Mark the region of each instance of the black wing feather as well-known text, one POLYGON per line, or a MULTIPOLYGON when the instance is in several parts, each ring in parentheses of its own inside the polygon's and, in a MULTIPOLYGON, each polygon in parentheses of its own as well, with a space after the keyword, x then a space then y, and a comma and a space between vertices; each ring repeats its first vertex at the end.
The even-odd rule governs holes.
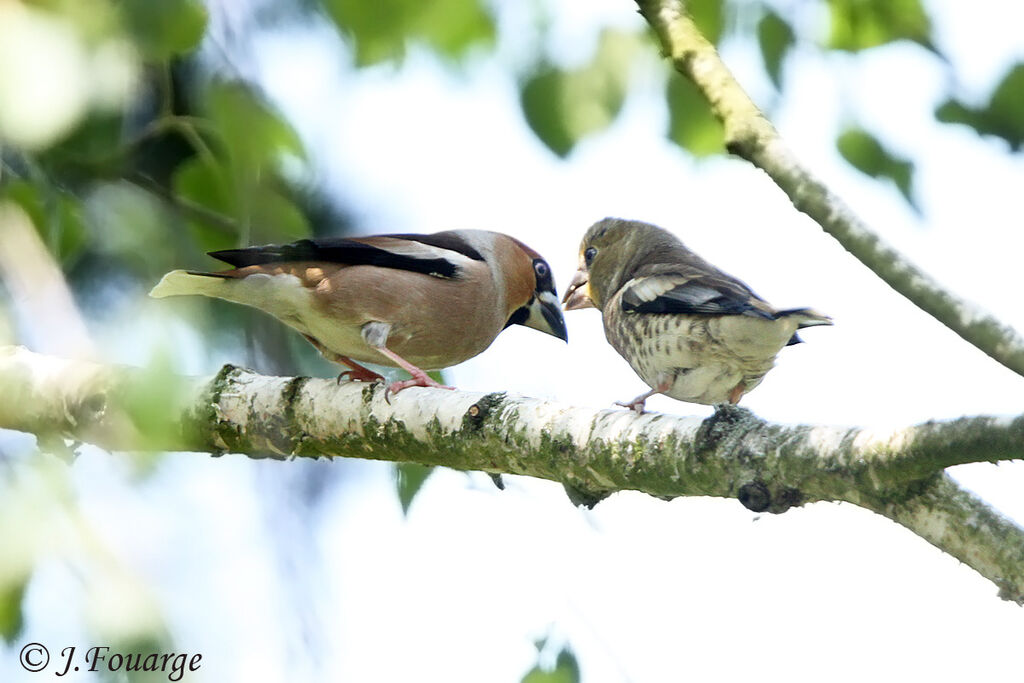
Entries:
POLYGON ((730 291, 726 291, 695 280, 691 280, 666 291, 651 300, 642 300, 631 288, 622 294, 622 309, 627 312, 658 314, 747 315, 774 320, 774 316, 752 305, 749 298, 730 291))
MULTIPOLYGON (((423 258, 397 253, 358 241, 344 238, 324 238, 315 240, 307 239, 284 245, 271 245, 209 252, 209 255, 237 268, 274 263, 301 261, 325 262, 352 265, 370 265, 414 272, 448 278, 458 275, 458 266, 444 258, 423 258)), ((425 240, 433 236, 413 236, 385 235, 391 237, 415 240, 429 245, 448 249, 448 246, 425 240)), ((475 250, 468 249, 478 256, 475 250)))

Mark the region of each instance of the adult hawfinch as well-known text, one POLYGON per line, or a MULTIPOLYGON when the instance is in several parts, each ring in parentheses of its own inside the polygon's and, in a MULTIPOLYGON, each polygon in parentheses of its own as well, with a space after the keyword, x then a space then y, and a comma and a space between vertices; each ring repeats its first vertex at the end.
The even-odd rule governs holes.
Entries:
POLYGON ((652 390, 622 405, 642 413, 646 399, 657 392, 684 401, 705 404, 736 403, 762 381, 782 347, 801 342, 795 331, 805 327, 831 324, 831 319, 808 308, 778 310, 769 305, 742 282, 721 271, 686 248, 672 233, 644 222, 607 218, 593 225, 584 236, 579 249, 579 268, 563 299, 565 311, 594 306, 601 310, 607 340, 652 390))
POLYGON ((171 271, 149 293, 154 297, 198 294, 223 299, 261 309, 302 333, 326 358, 351 368, 341 374, 355 380, 372 381, 384 378, 359 364, 365 362, 403 368, 413 379, 391 383, 388 394, 413 386, 441 386, 423 371, 456 365, 483 352, 506 326, 520 323, 567 341, 567 334, 549 265, 540 255, 514 238, 499 233, 476 230, 457 230, 426 235, 400 234, 352 238, 330 238, 211 252, 212 256, 233 266, 221 272, 171 271))

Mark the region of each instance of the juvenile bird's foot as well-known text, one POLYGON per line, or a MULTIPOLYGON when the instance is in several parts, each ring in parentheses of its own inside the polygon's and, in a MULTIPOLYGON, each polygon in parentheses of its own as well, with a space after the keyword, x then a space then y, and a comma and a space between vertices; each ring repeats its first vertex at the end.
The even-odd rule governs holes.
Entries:
POLYGON ((647 398, 656 392, 649 392, 640 396, 639 396, 628 402, 622 402, 616 401, 613 405, 624 407, 634 411, 638 414, 643 414, 645 411, 645 403, 647 398))
POLYGON ((449 390, 455 390, 455 387, 443 385, 429 377, 423 370, 416 369, 417 371, 413 373, 413 378, 409 380, 397 381, 391 383, 385 391, 385 399, 390 405, 390 397, 407 388, 416 386, 437 388, 449 390))
POLYGON ((632 410, 638 414, 643 414, 645 411, 645 404, 646 400, 655 394, 662 393, 670 388, 671 382, 663 382, 656 387, 645 393, 640 395, 628 402, 615 402, 615 405, 621 406, 632 410))

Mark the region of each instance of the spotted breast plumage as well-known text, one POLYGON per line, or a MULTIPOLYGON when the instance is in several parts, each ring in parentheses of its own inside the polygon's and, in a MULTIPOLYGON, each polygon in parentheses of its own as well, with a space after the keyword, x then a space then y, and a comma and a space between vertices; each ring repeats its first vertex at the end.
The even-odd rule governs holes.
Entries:
POLYGON ((782 347, 799 342, 798 328, 831 324, 831 319, 809 308, 775 309, 742 282, 720 270, 686 248, 672 233, 648 223, 610 218, 596 223, 585 234, 579 250, 579 268, 563 299, 566 311, 593 306, 601 310, 607 340, 652 390, 622 405, 641 411, 647 398, 658 392, 683 401, 706 404, 736 403, 762 381, 782 347))

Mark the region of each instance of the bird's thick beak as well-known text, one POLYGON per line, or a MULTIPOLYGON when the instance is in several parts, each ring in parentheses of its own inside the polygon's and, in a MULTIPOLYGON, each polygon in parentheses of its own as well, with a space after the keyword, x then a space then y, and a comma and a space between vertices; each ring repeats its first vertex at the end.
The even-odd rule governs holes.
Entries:
POLYGON ((589 275, 587 271, 581 268, 575 274, 566 291, 562 301, 564 310, 567 311, 581 309, 595 306, 590 296, 589 283, 589 275))
POLYGON ((546 290, 537 294, 526 308, 528 313, 527 317, 521 324, 552 335, 564 341, 568 341, 567 329, 556 295, 546 290))

